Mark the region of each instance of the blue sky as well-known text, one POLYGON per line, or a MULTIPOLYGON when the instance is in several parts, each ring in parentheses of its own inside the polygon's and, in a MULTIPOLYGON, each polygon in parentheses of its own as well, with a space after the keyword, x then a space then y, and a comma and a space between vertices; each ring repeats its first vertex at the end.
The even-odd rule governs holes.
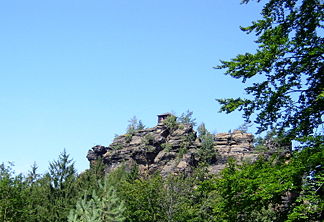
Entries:
POLYGON ((111 143, 114 135, 124 133, 130 118, 136 116, 148 127, 156 126, 156 114, 174 111, 177 115, 190 109, 199 123, 203 121, 211 132, 226 132, 244 123, 239 113, 228 115, 218 113, 219 106, 214 98, 236 97, 243 95, 243 86, 240 81, 224 75, 224 71, 212 69, 218 64, 220 59, 229 59, 240 53, 255 50, 254 38, 240 31, 239 26, 248 24, 259 17, 260 5, 253 2, 247 5, 240 5, 239 0, 118 0, 45 0, 12 0, 0 2, 0 151, 0 162, 14 161, 16 172, 27 172, 35 160, 41 172, 45 172, 49 162, 55 160, 65 148, 74 160, 79 172, 89 167, 85 156, 91 147, 98 144, 107 145, 111 143))

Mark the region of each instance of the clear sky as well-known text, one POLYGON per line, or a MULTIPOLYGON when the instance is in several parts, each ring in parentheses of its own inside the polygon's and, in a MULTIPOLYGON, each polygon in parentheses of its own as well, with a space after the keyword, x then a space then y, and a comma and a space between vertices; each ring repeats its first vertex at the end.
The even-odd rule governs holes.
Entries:
POLYGON ((173 112, 180 114, 188 109, 193 111, 198 123, 203 122, 211 132, 226 132, 237 127, 244 122, 239 113, 228 115, 218 113, 219 106, 214 98, 236 97, 243 95, 243 86, 240 81, 224 75, 224 71, 212 69, 218 64, 220 59, 229 59, 240 53, 255 50, 254 38, 240 31, 239 26, 248 24, 259 17, 260 5, 253 2, 247 5, 240 5, 240 0, 61 0, 9 0, 0 2, 0 162, 14 161, 16 172, 27 172, 35 160, 38 165, 41 173, 45 172, 49 162, 55 160, 65 148, 74 160, 79 172, 88 168, 87 151, 96 144, 109 145, 116 134, 123 134, 131 117, 135 115, 148 127, 155 127, 158 113, 173 112))

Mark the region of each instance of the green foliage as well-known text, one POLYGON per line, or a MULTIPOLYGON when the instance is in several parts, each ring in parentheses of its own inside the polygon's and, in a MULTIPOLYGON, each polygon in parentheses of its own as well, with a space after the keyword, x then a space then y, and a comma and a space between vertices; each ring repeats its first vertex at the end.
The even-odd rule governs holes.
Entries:
POLYGON ((180 146, 184 148, 189 148, 189 147, 194 141, 196 137, 194 133, 192 132, 189 133, 181 137, 181 142, 180 146))
POLYGON ((65 221, 71 207, 75 205, 76 197, 76 190, 75 186, 76 176, 76 171, 74 167, 74 164, 65 150, 59 155, 58 159, 50 163, 48 177, 50 181, 50 192, 47 196, 48 201, 50 204, 46 207, 49 212, 49 221, 65 221))
POLYGON ((250 165, 245 165, 240 169, 232 163, 223 172, 222 178, 215 181, 215 189, 220 197, 218 201, 214 205, 215 217, 220 220, 237 221, 255 221, 256 218, 251 218, 254 214, 251 212, 260 211, 264 207, 268 208, 272 201, 276 202, 286 190, 293 189, 293 184, 288 173, 281 174, 281 168, 273 167, 270 162, 266 162, 260 159, 257 163, 250 165), (267 178, 267 183, 264 182, 264 178, 267 178))
POLYGON ((38 174, 37 170, 38 168, 35 162, 31 167, 31 169, 26 177, 25 181, 27 185, 25 191, 28 196, 25 200, 25 209, 27 213, 24 221, 50 221, 49 213, 48 209, 51 208, 51 204, 54 204, 49 202, 51 194, 51 188, 50 184, 51 184, 50 178, 48 174, 42 175, 38 174))
POLYGON ((91 197, 91 191, 96 190, 94 198, 99 198, 101 204, 109 202, 109 207, 105 208, 105 217, 104 221, 123 221, 122 213, 118 213, 115 209, 123 210, 117 207, 123 202, 115 203, 114 201, 117 194, 115 190, 108 190, 118 185, 118 181, 124 178, 124 174, 117 170, 109 175, 108 182, 109 186, 97 183, 104 177, 104 168, 102 161, 98 160, 92 165, 90 169, 83 173, 77 178, 72 161, 65 151, 60 154, 58 159, 50 163, 49 172, 43 175, 38 174, 36 164, 33 165, 26 177, 20 175, 16 175, 12 169, 12 165, 6 166, 2 163, 0 166, 0 221, 11 222, 36 222, 40 221, 45 222, 62 221, 66 222, 70 210, 75 207, 78 199, 80 199, 78 206, 78 211, 88 205, 81 201, 82 197, 87 201, 91 197), (115 220, 109 220, 112 216, 115 220), (109 196, 104 196, 105 193, 109 196))
POLYGON ((105 167, 103 162, 102 159, 97 159, 92 165, 91 163, 90 169, 88 169, 81 173, 78 177, 75 183, 75 185, 78 195, 77 194, 77 199, 81 199, 83 195, 89 191, 100 189, 99 188, 98 180, 99 181, 103 179, 105 175, 104 169, 105 167))
POLYGON ((143 124, 141 120, 140 119, 137 125, 137 130, 141 130, 145 129, 145 125, 143 124))
POLYGON ((251 125, 252 124, 250 124, 246 122, 243 123, 243 124, 239 126, 236 130, 238 130, 244 133, 248 133, 248 130, 251 125))
POLYGON ((161 144, 161 147, 167 152, 169 152, 172 148, 172 144, 168 143, 165 143, 161 144))
POLYGON ((322 168, 321 171, 317 172, 313 177, 306 178, 302 186, 302 190, 301 195, 297 198, 296 202, 298 204, 288 216, 288 222, 297 221, 318 221, 319 218, 322 218, 324 209, 323 194, 324 174, 322 168))
POLYGON ((163 124, 165 124, 168 129, 172 132, 176 130, 179 126, 179 122, 178 124, 176 116, 172 115, 168 116, 164 121, 163 119, 163 124))
MULTIPOLYGON (((66 221, 65 215, 68 211, 68 203, 73 201, 72 191, 70 190, 70 195, 63 196, 57 194, 62 194, 62 192, 57 192, 57 190, 53 188, 53 181, 49 174, 42 176, 37 173, 37 167, 34 163, 31 170, 25 178, 21 175, 15 175, 14 171, 10 167, 6 167, 2 163, 1 167, 0 180, 0 221, 24 221, 28 222, 37 221, 66 221)), ((64 189, 62 185, 59 190, 63 191, 64 189)))
POLYGON ((14 221, 24 221, 26 215, 25 208, 25 198, 27 198, 27 193, 26 195, 25 188, 26 184, 24 183, 22 175, 14 175, 15 173, 12 168, 13 164, 11 163, 7 166, 2 163, 0 166, 0 220, 9 222, 14 221))
POLYGON ((300 194, 296 201, 296 205, 293 209, 288 216, 288 221, 320 221, 320 218, 323 218, 324 214, 324 205, 323 201, 324 191, 323 182, 324 184, 323 171, 323 164, 322 164, 324 157, 324 139, 322 135, 319 136, 306 138, 307 142, 305 146, 296 155, 295 165, 301 168, 305 168, 300 189, 300 194))
POLYGON ((127 127, 127 134, 132 135, 137 131, 139 130, 143 130, 145 127, 145 126, 140 119, 139 121, 135 115, 134 117, 129 120, 129 125, 127 127))
POLYGON ((280 153, 287 152, 291 151, 291 147, 292 145, 290 141, 283 135, 279 133, 274 130, 267 132, 267 134, 263 137, 257 137, 255 140, 255 144, 254 142, 255 148, 253 148, 257 151, 263 152, 280 153))
MULTIPOLYGON (((125 141, 128 143, 130 143, 134 134, 134 132, 130 132, 130 133, 125 134, 125 141)), ((116 149, 117 150, 122 148, 122 146, 117 146, 119 145, 115 146, 114 145, 114 149, 116 149)))
MULTIPOLYGON (((214 191, 219 196, 213 207, 216 221, 319 221, 323 216, 323 200, 322 173, 318 168, 322 169, 323 151, 323 136, 315 135, 323 124, 324 104, 323 90, 324 82, 324 64, 323 60, 324 40, 320 34, 323 30, 324 6, 321 0, 267 0, 261 13, 262 18, 253 22, 250 27, 240 28, 249 34, 254 32, 257 37, 258 48, 255 53, 248 53, 242 54, 229 61, 223 61, 215 68, 226 69, 226 73, 235 78, 240 79, 245 83, 250 78, 253 83, 244 89, 250 97, 246 99, 238 98, 218 99, 222 111, 229 113, 237 109, 242 111, 247 123, 253 117, 258 125, 258 133, 271 129, 265 138, 258 139, 257 149, 268 150, 279 149, 287 150, 287 145, 294 139, 301 143, 301 147, 293 153, 293 158, 287 162, 260 160, 253 164, 240 167, 232 165, 223 171, 222 179, 215 180, 214 191), (253 81, 257 75, 261 75, 258 81, 253 81)), ((247 4, 250 0, 243 0, 247 4)))
POLYGON ((208 202, 212 210, 213 221, 318 221, 323 211, 322 196, 323 172, 319 169, 312 171, 317 167, 322 168, 321 163, 324 156, 323 145, 313 147, 305 148, 301 151, 296 153, 288 163, 283 161, 278 161, 273 158, 268 160, 260 159, 254 163, 239 165, 232 161, 229 162, 229 166, 222 171, 221 177, 217 177, 203 182, 198 189, 210 197, 208 202))
POLYGON ((186 135, 181 137, 180 149, 179 150, 178 154, 178 158, 182 158, 184 154, 186 154, 187 153, 189 148, 190 148, 190 145, 194 142, 195 136, 196 135, 192 132, 187 134, 186 135))
POLYGON ((204 123, 202 123, 198 126, 197 130, 198 134, 198 137, 200 137, 207 134, 208 132, 208 130, 206 128, 204 123))
POLYGON ((89 200, 88 201, 85 195, 84 198, 78 201, 76 205, 76 209, 71 210, 69 215, 68 217, 68 221, 71 222, 98 222, 102 221, 100 218, 100 211, 98 207, 96 205, 94 199, 97 200, 98 198, 94 192, 93 197, 93 198, 89 200))
POLYGON ((194 201, 198 201, 193 198, 194 188, 197 181, 192 177, 187 177, 181 174, 177 176, 169 176, 163 180, 163 194, 164 194, 161 198, 161 212, 164 218, 165 219, 160 221, 181 221, 185 222, 190 221, 195 221, 199 217, 198 221, 202 221, 197 212, 196 205, 198 204, 194 201))
POLYGON ((212 134, 208 133, 209 134, 203 135, 201 138, 201 142, 202 140, 201 146, 198 152, 199 155, 201 160, 204 162, 208 163, 212 163, 216 161, 218 155, 214 147, 214 138, 212 134))
POLYGON ((71 210, 67 220, 70 222, 105 222, 120 222, 125 220, 123 213, 125 211, 124 202, 119 199, 114 188, 111 183, 111 179, 108 175, 104 180, 104 181, 99 183, 99 187, 98 191, 99 195, 94 189, 89 200, 88 198, 88 194, 85 194, 83 198, 78 201, 76 205, 76 209, 71 210))
MULTIPOLYGON (((121 144, 115 144, 111 146, 110 147, 114 150, 119 150, 123 148, 123 145, 121 144)), ((126 142, 129 143, 131 141, 132 137, 132 135, 128 134, 124 135, 126 136, 126 142)))
POLYGON ((163 187, 162 186, 162 178, 159 176, 155 176, 145 180, 141 179, 137 179, 133 181, 124 181, 121 185, 121 192, 125 201, 127 221, 141 222, 152 221, 161 221, 162 219, 160 201, 162 194, 163 187))
POLYGON ((154 139, 153 135, 149 133, 150 134, 146 134, 143 139, 143 143, 146 145, 152 145, 154 143, 154 139))
POLYGON ((76 171, 74 165, 73 160, 69 158, 69 154, 66 153, 65 149, 59 156, 58 160, 55 160, 49 164, 49 175, 51 179, 52 183, 52 187, 55 189, 64 189, 66 184, 70 182, 75 179, 76 173, 76 171))
MULTIPOLYGON (((145 128, 145 127, 141 120, 137 120, 137 117, 135 116, 129 120, 129 125, 127 127, 127 131, 125 135, 126 141, 127 143, 131 142, 133 136, 134 136, 137 131, 142 130, 145 128)), ((123 147, 121 147, 113 147, 118 150, 119 149, 123 147)))
POLYGON ((18 221, 16 222, 25 221, 27 222, 32 221, 51 221, 48 217, 49 215, 48 210, 44 207, 49 204, 47 199, 45 197, 49 194, 50 190, 48 185, 50 184, 48 178, 40 178, 37 172, 37 166, 34 164, 31 171, 28 175, 27 178, 22 176, 21 174, 15 176, 15 172, 11 169, 12 165, 11 163, 8 167, 1 163, 0 168, 0 221, 13 222, 18 221))
POLYGON ((40 174, 39 175, 37 171, 38 167, 36 163, 35 161, 31 167, 31 170, 29 171, 26 179, 29 184, 33 184, 34 183, 39 179, 41 175, 40 174))
POLYGON ((194 126, 196 126, 196 119, 192 117, 193 113, 192 111, 187 110, 186 113, 182 113, 178 120, 179 123, 184 124, 188 124, 194 126))
MULTIPOLYGON (((55 208, 56 200, 56 197, 54 193, 52 193, 51 183, 51 179, 47 173, 37 180, 27 188, 28 196, 26 200, 28 204, 27 209, 28 215, 25 221, 42 221, 51 222, 55 218, 57 218, 57 215, 53 215, 51 209, 55 208)), ((62 197, 57 197, 58 199, 62 197)))
POLYGON ((188 148, 185 146, 181 146, 179 150, 178 154, 177 158, 178 156, 178 159, 180 159, 188 152, 188 148))
MULTIPOLYGON (((13 176, 13 172, 10 167, 1 166, 0 175, 0 204, 1 220, 6 221, 67 221, 66 210, 70 212, 68 221, 188 221, 192 222, 209 221, 318 221, 322 217, 323 207, 322 199, 323 193, 323 172, 321 163, 324 157, 322 138, 308 138, 308 147, 304 147, 301 151, 296 151, 290 162, 278 161, 274 158, 267 160, 261 159, 252 164, 237 165, 230 161, 228 167, 217 177, 210 178, 203 172, 205 168, 200 168, 190 176, 172 175, 166 178, 157 175, 141 178, 135 173, 123 167, 117 169, 104 177, 103 166, 100 160, 88 170, 80 175, 73 183, 74 188, 69 195, 61 196, 68 180, 64 180, 63 185, 53 188, 53 178, 58 178, 49 174, 42 176, 38 175, 35 164, 26 178, 19 176, 13 176)), ((202 137, 208 135, 208 131, 200 135, 202 137)), ((61 156, 57 162, 61 162, 61 156)))
POLYGON ((215 162, 217 157, 217 153, 214 147, 214 137, 206 128, 204 123, 202 123, 198 128, 198 132, 199 138, 201 141, 201 146, 199 150, 198 149, 198 153, 200 160, 204 163, 211 163, 215 162))
POLYGON ((197 202, 201 203, 202 200, 196 192, 194 192, 194 188, 197 183, 198 176, 196 175, 192 177, 185 177, 182 175, 175 176, 175 175, 163 178, 159 175, 154 175, 144 179, 138 178, 134 180, 123 180, 121 184, 119 192, 125 199, 126 213, 126 221, 142 222, 151 221, 158 222, 169 221, 194 222, 203 221, 199 209, 197 209, 197 202))
MULTIPOLYGON (((222 64, 215 68, 226 69, 226 73, 235 78, 240 79, 245 83, 249 79, 262 74, 261 81, 248 86, 245 90, 250 97, 249 99, 217 99, 222 106, 220 110, 229 113, 237 109, 244 111, 244 116, 248 123, 253 113, 256 117, 255 121, 258 125, 258 133, 275 127, 279 132, 286 129, 290 138, 297 138, 310 135, 322 124, 324 98, 323 93, 324 80, 323 76, 324 70, 323 54, 324 50, 324 39, 319 33, 323 31, 324 5, 320 0, 302 0, 298 1, 282 0, 267 0, 261 13, 262 18, 254 22, 249 26, 241 29, 249 34, 254 32, 257 37, 258 50, 254 53, 248 53, 242 54, 229 61, 221 61, 222 64)), ((248 4, 249 0, 244 0, 243 2, 248 4)))

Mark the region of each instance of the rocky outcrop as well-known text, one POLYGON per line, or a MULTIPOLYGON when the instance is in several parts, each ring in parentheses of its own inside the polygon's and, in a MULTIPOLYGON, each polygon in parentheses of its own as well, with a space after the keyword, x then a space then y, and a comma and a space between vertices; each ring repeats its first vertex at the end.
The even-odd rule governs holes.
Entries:
POLYGON ((258 154, 254 152, 253 139, 254 138, 252 134, 246 133, 239 130, 234 130, 233 132, 225 133, 219 133, 215 135, 214 140, 214 147, 218 154, 218 159, 216 164, 209 166, 209 171, 213 173, 217 173, 221 170, 224 169, 229 158, 233 158, 235 160, 239 163, 245 161, 254 161, 258 158, 258 154))
MULTIPOLYGON (((180 124, 176 129, 169 129, 163 122, 154 127, 137 131, 131 134, 127 134, 116 137, 113 142, 107 147, 98 145, 89 150, 87 157, 91 164, 98 160, 102 160, 106 166, 104 171, 109 172, 119 166, 124 165, 129 169, 136 165, 139 169, 141 174, 151 174, 156 172, 160 172, 162 176, 181 173, 191 173, 194 168, 200 164, 199 151, 201 143, 197 137, 196 133, 191 125, 180 124)), ((253 135, 237 131, 232 133, 226 133, 216 134, 214 140, 214 147, 217 155, 209 167, 209 171, 213 173, 217 173, 225 167, 227 160, 231 157, 239 161, 248 160, 254 160, 257 156, 253 151, 253 135)))
POLYGON ((106 166, 106 172, 109 172, 122 164, 124 164, 129 167, 137 165, 142 174, 151 174, 157 171, 161 172, 162 175, 167 175, 171 173, 174 173, 190 171, 195 164, 195 152, 199 145, 196 139, 196 135, 191 125, 180 125, 178 129, 170 130, 167 126, 162 123, 152 128, 137 131, 132 134, 127 134, 116 137, 111 145, 107 147, 101 146, 96 146, 89 150, 87 157, 91 164, 98 159, 102 159, 106 166))

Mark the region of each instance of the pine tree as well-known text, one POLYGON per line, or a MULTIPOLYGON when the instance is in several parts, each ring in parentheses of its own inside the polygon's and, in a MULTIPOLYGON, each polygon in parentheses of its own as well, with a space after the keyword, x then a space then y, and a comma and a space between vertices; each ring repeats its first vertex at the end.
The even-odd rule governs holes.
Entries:
POLYGON ((196 126, 196 119, 192 117, 193 113, 192 111, 188 110, 184 113, 183 112, 179 118, 179 122, 183 124, 188 124, 194 126, 196 126))
POLYGON ((206 128, 204 123, 202 123, 198 128, 198 130, 199 138, 201 142, 201 146, 199 150, 198 151, 198 155, 199 155, 202 162, 202 164, 207 163, 211 163, 215 161, 216 161, 217 155, 217 153, 215 149, 214 148, 214 137, 206 128))
POLYGON ((47 195, 47 200, 49 215, 49 221, 65 221, 68 215, 70 210, 75 204, 77 195, 76 190, 75 184, 76 178, 76 171, 74 167, 74 163, 65 150, 59 155, 59 159, 52 162, 49 167, 49 173, 44 177, 48 177, 50 181, 49 185, 50 191, 47 195))
POLYGON ((111 184, 108 175, 104 180, 104 181, 99 183, 99 189, 97 193, 94 189, 89 200, 88 197, 89 195, 85 194, 82 199, 77 202, 75 209, 71 210, 68 219, 69 222, 121 222, 125 220, 123 214, 125 210, 124 202, 120 200, 116 193, 115 188, 111 184))
POLYGON ((84 195, 84 197, 78 201, 76 205, 76 209, 71 210, 69 215, 68 217, 68 221, 71 222, 98 222, 102 221, 100 218, 100 210, 95 204, 94 198, 96 198, 95 193, 93 193, 92 198, 94 199, 87 200, 87 195, 84 195))

